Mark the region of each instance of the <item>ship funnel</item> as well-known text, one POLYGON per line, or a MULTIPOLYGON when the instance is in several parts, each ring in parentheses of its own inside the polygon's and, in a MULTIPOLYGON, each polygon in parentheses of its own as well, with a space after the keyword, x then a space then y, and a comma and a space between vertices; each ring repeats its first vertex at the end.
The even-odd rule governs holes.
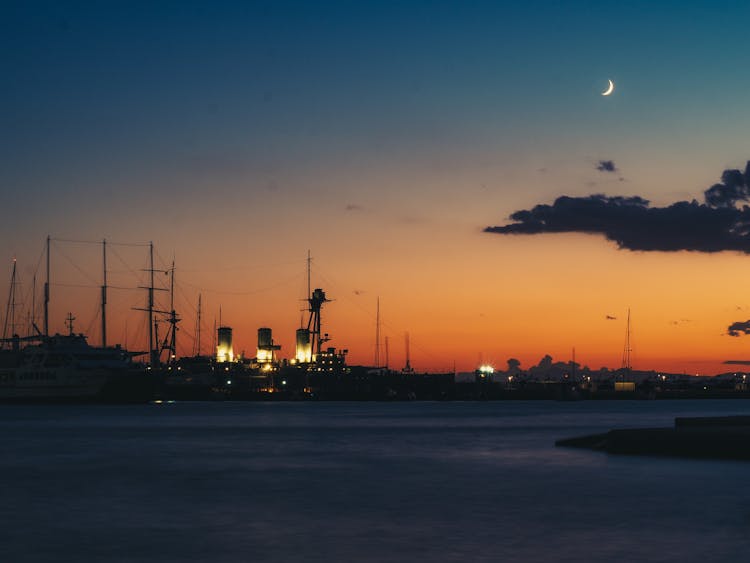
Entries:
POLYGON ((218 328, 217 333, 217 339, 216 362, 221 363, 230 362, 234 361, 234 355, 232 345, 232 328, 230 327, 223 326, 218 328))

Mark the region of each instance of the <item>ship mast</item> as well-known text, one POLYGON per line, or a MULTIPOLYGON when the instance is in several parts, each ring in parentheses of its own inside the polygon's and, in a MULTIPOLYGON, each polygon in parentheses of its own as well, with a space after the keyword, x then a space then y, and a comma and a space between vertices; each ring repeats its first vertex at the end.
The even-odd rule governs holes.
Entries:
POLYGON ((627 323, 625 344, 623 354, 622 369, 623 367, 623 381, 625 381, 625 378, 630 375, 631 369, 631 355, 632 351, 631 344, 631 317, 630 308, 628 308, 627 323))
POLYGON ((197 338, 196 345, 195 356, 201 356, 201 316, 202 300, 202 296, 199 292, 198 300, 197 315, 197 325, 196 330, 197 338))
POLYGON ((328 334, 321 336, 321 311, 323 304, 330 301, 322 289, 318 288, 311 292, 311 262, 310 251, 308 250, 307 268, 308 284, 308 302, 309 306, 308 310, 310 314, 307 326, 307 331, 311 338, 310 342, 313 355, 313 361, 317 362, 320 358, 322 351, 322 343, 329 341, 328 334))
POLYGON ((412 373, 413 369, 410 364, 410 343, 409 334, 407 331, 405 334, 405 347, 406 357, 405 366, 403 370, 404 373, 412 373))
POLYGON ((147 311, 148 315, 148 343, 149 367, 158 367, 159 362, 158 339, 157 335, 155 341, 154 313, 154 275, 155 271, 154 267, 153 242, 149 241, 149 268, 143 271, 150 273, 150 283, 148 287, 139 286, 140 289, 146 289, 148 292, 147 306, 145 309, 141 308, 135 308, 136 310, 147 311))
POLYGON ((374 367, 379 368, 380 366, 380 308, 379 295, 377 299, 376 318, 375 346, 374 367))
POLYGON ((48 235, 46 242, 46 279, 44 287, 44 336, 49 337, 49 303, 50 271, 50 236, 48 235))
POLYGON ((148 306, 149 328, 149 341, 150 363, 151 366, 156 366, 158 363, 158 357, 156 353, 154 342, 154 323, 153 319, 154 309, 154 271, 153 248, 153 242, 149 241, 150 267, 150 285, 148 289, 148 306))
POLYGON ((36 272, 33 277, 32 284, 32 291, 31 296, 32 300, 31 313, 31 324, 28 334, 31 335, 35 332, 39 333, 36 323, 36 311, 35 307, 36 299, 36 272))
POLYGON ((169 358, 168 363, 173 364, 176 359, 176 341, 177 323, 180 321, 177 317, 174 305, 175 277, 175 266, 174 259, 172 263, 171 274, 170 299, 170 306, 169 321, 171 328, 171 336, 169 346, 169 358))
POLYGON ((103 239, 102 243, 103 259, 103 284, 101 288, 101 318, 102 326, 101 330, 102 334, 102 346, 104 349, 107 345, 107 332, 106 315, 107 293, 107 266, 106 243, 106 239, 103 239))
POLYGON ((16 259, 14 256, 13 261, 12 273, 9 293, 3 332, 3 341, 5 341, 8 337, 9 320, 10 322, 10 327, 11 337, 15 336, 15 310, 16 302, 15 304, 16 288, 16 259))
POLYGON ((308 248, 307 265, 307 299, 309 300, 311 297, 311 254, 308 248))

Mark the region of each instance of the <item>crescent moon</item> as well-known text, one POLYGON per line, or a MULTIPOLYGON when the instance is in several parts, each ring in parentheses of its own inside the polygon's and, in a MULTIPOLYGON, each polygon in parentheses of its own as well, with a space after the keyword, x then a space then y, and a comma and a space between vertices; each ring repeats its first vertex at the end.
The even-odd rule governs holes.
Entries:
POLYGON ((609 96, 614 90, 614 84, 612 80, 608 80, 609 84, 607 90, 601 93, 602 96, 609 96))

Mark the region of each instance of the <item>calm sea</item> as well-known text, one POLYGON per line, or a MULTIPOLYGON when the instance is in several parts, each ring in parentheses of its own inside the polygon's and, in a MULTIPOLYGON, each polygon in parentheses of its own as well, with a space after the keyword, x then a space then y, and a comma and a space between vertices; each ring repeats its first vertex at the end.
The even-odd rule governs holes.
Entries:
POLYGON ((355 561, 676 561, 747 561, 750 553, 750 463, 616 456, 554 447, 555 439, 616 428, 670 426, 676 416, 750 414, 750 402, 735 401, 649 401, 413 403, 186 403, 132 406, 0 406, 0 561, 150 562, 355 561))

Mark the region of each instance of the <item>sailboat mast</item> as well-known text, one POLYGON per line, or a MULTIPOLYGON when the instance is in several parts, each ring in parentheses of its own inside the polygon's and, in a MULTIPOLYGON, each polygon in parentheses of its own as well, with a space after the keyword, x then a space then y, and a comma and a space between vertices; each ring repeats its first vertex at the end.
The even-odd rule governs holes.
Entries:
POLYGON ((623 379, 630 374, 631 368, 631 351, 632 353, 631 344, 631 312, 629 307, 628 309, 627 322, 626 333, 625 346, 623 354, 623 360, 622 364, 623 372, 623 379))
POLYGON ((13 261, 12 273, 8 298, 8 302, 6 308, 6 313, 2 338, 5 340, 9 335, 7 334, 10 322, 10 336, 14 336, 15 332, 15 299, 16 277, 16 259, 14 256, 13 261))
POLYGON ((197 321, 196 334, 197 332, 196 356, 201 356, 201 316, 202 296, 200 293, 198 299, 197 317, 197 321))
POLYGON ((46 281, 44 287, 44 336, 49 337, 49 301, 50 293, 49 289, 50 283, 50 236, 48 235, 46 242, 46 281))
POLYGON ((107 330, 106 315, 107 293, 107 266, 106 243, 106 239, 103 239, 102 243, 103 259, 103 282, 101 296, 101 316, 102 326, 101 330, 102 336, 102 346, 103 348, 107 346, 107 330))
POLYGON ((13 277, 11 289, 12 296, 11 303, 11 336, 15 336, 17 331, 16 330, 16 294, 17 282, 16 271, 17 264, 16 259, 14 256, 13 265, 13 277))
POLYGON ((407 331, 405 334, 405 345, 406 359, 404 371, 407 372, 411 372, 412 368, 410 362, 410 343, 409 334, 407 331))
POLYGON ((387 371, 389 364, 389 340, 388 336, 386 336, 384 341, 385 349, 385 367, 387 371))
POLYGON ((375 349, 374 366, 379 369, 380 365, 380 314, 379 295, 377 299, 376 316, 376 324, 375 345, 375 349))
POLYGON ((154 307, 154 269, 153 246, 153 242, 149 242, 150 264, 150 284, 148 290, 148 313, 149 335, 149 347, 150 363, 151 367, 156 366, 157 362, 156 352, 154 344, 154 325, 153 321, 154 307))
POLYGON ((29 335, 31 335, 38 331, 36 324, 35 301, 36 303, 36 272, 33 277, 32 286, 32 291, 31 298, 32 296, 31 319, 31 325, 29 329, 29 335))
POLYGON ((169 364, 173 363, 176 359, 176 340, 177 322, 178 322, 174 305, 175 275, 175 264, 173 259, 171 273, 170 300, 170 317, 171 329, 170 352, 169 364))

